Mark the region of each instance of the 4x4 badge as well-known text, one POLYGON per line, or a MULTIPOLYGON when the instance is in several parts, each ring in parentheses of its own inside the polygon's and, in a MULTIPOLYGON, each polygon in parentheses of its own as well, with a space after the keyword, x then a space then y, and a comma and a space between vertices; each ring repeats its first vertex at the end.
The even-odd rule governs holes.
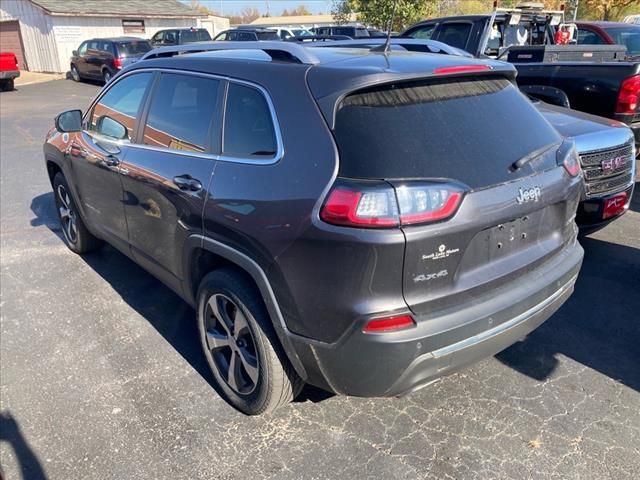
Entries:
POLYGON ((516 197, 517 204, 521 204, 531 202, 538 202, 541 197, 541 188, 537 186, 526 189, 520 188, 516 197))

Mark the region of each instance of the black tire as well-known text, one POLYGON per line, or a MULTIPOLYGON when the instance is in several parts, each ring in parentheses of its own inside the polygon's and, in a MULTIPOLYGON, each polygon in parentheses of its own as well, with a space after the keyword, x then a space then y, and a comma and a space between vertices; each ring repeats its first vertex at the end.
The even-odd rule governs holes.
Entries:
POLYGON ((110 70, 109 70, 105 68, 103 71, 103 80, 105 84, 105 85, 110 81, 113 76, 113 75, 110 70))
POLYGON ((202 347, 219 389, 228 403, 247 415, 257 415, 270 412, 291 401, 300 393, 304 384, 293 368, 283 352, 273 328, 269 315, 262 301, 260 293, 250 280, 236 270, 224 268, 213 272, 205 276, 200 285, 197 296, 198 303, 197 316, 202 347), (232 364, 237 365, 234 370, 238 375, 229 375, 232 364), (226 318, 226 326, 222 325, 221 317, 226 318), (239 333, 234 330, 241 324, 239 333), (218 312, 214 313, 214 303, 218 312))
POLYGON ((71 65, 70 69, 71 77, 74 81, 79 82, 81 81, 81 77, 79 72, 76 66, 75 65, 71 65))
POLYGON ((98 249, 102 246, 103 242, 92 234, 87 229, 79 213, 63 173, 58 172, 55 176, 53 184, 56 207, 60 224, 62 228, 63 238, 69 249, 78 254, 87 253, 98 249))
POLYGON ((14 82, 13 78, 8 80, 0 80, 0 91, 12 91, 14 88, 14 82))

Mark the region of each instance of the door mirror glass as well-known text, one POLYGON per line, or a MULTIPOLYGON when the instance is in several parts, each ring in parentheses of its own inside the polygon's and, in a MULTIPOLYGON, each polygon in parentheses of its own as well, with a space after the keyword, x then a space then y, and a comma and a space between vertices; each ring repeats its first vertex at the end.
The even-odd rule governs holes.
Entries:
POLYGON ((77 50, 73 50, 72 52, 72 56, 78 56, 78 52, 77 50))
POLYGON ((127 128, 121 123, 111 117, 106 115, 99 118, 96 123, 98 133, 104 136, 120 140, 129 139, 128 132, 127 128))
POLYGON ((82 114, 81 110, 70 110, 62 113, 57 116, 55 120, 55 125, 57 130, 62 133, 67 132, 77 132, 82 130, 82 114))

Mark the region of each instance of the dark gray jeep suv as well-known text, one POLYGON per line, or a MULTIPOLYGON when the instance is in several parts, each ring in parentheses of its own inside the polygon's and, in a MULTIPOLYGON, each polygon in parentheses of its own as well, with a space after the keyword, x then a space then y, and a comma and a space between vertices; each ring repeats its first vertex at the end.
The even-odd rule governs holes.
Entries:
POLYGON ((286 42, 217 42, 213 44, 157 49, 113 79, 86 110, 61 113, 43 149, 67 246, 77 254, 94 250, 104 239, 163 281, 196 309, 204 351, 220 389, 231 404, 250 415, 269 411, 295 397, 305 382, 343 395, 394 396, 411 392, 470 363, 504 349, 543 323, 570 296, 584 254, 576 239, 575 213, 580 195, 581 173, 574 145, 563 140, 514 86, 515 69, 504 63, 425 53, 337 48, 316 49, 286 42))

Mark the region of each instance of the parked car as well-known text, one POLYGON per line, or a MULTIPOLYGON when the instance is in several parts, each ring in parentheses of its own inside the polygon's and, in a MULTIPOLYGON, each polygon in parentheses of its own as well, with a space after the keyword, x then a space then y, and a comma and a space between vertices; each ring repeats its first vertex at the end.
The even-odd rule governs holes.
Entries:
POLYGON ((370 37, 369 30, 363 26, 341 25, 335 25, 331 26, 321 26, 312 28, 311 30, 315 35, 324 36, 347 36, 351 38, 370 37))
MULTIPOLYGON (((584 189, 576 220, 583 234, 591 233, 605 226, 626 212, 629 206, 633 191, 635 179, 635 159, 634 136, 630 129, 623 123, 558 106, 551 105, 531 97, 535 106, 544 117, 562 136, 575 142, 584 174, 584 189)), ((395 38, 390 41, 390 48, 402 48, 406 50, 428 52, 437 49, 441 53, 458 56, 465 55, 463 51, 450 46, 448 50, 442 49, 443 43, 431 40, 420 40, 404 38, 395 38)), ((332 42, 331 47, 372 48, 384 43, 379 39, 332 42)))
POLYGON ((20 76, 20 71, 18 61, 16 55, 11 52, 0 52, 0 90, 5 91, 9 91, 14 90, 14 79, 20 76))
POLYGON ((275 30, 281 39, 285 40, 289 38, 296 37, 308 37, 314 34, 308 30, 304 28, 286 27, 269 27, 274 30, 275 30))
POLYGON ((578 208, 576 222, 583 233, 591 233, 604 227, 628 210, 634 190, 636 169, 634 137, 632 131, 623 123, 534 100, 534 104, 543 115, 563 137, 570 138, 575 142, 584 174, 584 188, 582 198, 578 208))
POLYGON ((86 253, 107 241, 169 285, 196 309, 202 345, 216 382, 228 402, 249 415, 267 412, 295 397, 305 382, 336 393, 360 396, 395 396, 413 391, 476 360, 498 353, 543 323, 570 296, 583 258, 574 218, 581 191, 581 172, 574 144, 564 140, 514 86, 515 70, 510 64, 444 55, 312 47, 281 42, 209 43, 205 53, 202 45, 157 49, 119 75, 99 93, 84 114, 74 109, 59 115, 44 144, 44 155, 66 244, 74 253, 86 253), (267 61, 246 50, 262 51, 274 61, 267 61))
POLYGON ((243 28, 227 30, 220 33, 214 38, 214 41, 264 41, 268 40, 272 41, 277 40, 281 40, 281 38, 277 31, 269 28, 259 28, 243 28))
POLYGON ((576 44, 585 45, 593 45, 618 44, 626 46, 627 50, 627 56, 636 59, 640 59, 640 24, 635 24, 603 21, 599 22, 593 21, 591 22, 581 21, 576 23, 577 29, 576 44))
POLYGON ((106 83, 119 71, 126 66, 136 62, 146 53, 152 49, 150 43, 146 40, 135 37, 118 37, 114 38, 95 38, 82 42, 78 49, 73 52, 70 62, 70 71, 72 79, 77 82, 85 79, 102 80, 106 83))
POLYGON ((630 16, 626 16, 623 20, 624 23, 631 24, 635 24, 640 25, 640 15, 628 15, 630 16))
POLYGON ((188 28, 178 28, 162 30, 155 33, 150 40, 151 44, 154 48, 163 46, 180 45, 196 42, 205 41, 209 41, 212 39, 210 33, 204 28, 199 28, 192 27, 188 28))
POLYGON ((513 63, 518 71, 518 83, 522 90, 549 103, 569 105, 574 109, 623 122, 635 132, 636 146, 640 146, 640 62, 618 60, 624 56, 623 49, 610 45, 554 45, 554 28, 552 23, 560 20, 563 12, 548 12, 531 9, 503 9, 492 14, 460 16, 430 19, 410 27, 401 35, 405 37, 436 40, 464 50, 480 58, 500 58, 513 63))

